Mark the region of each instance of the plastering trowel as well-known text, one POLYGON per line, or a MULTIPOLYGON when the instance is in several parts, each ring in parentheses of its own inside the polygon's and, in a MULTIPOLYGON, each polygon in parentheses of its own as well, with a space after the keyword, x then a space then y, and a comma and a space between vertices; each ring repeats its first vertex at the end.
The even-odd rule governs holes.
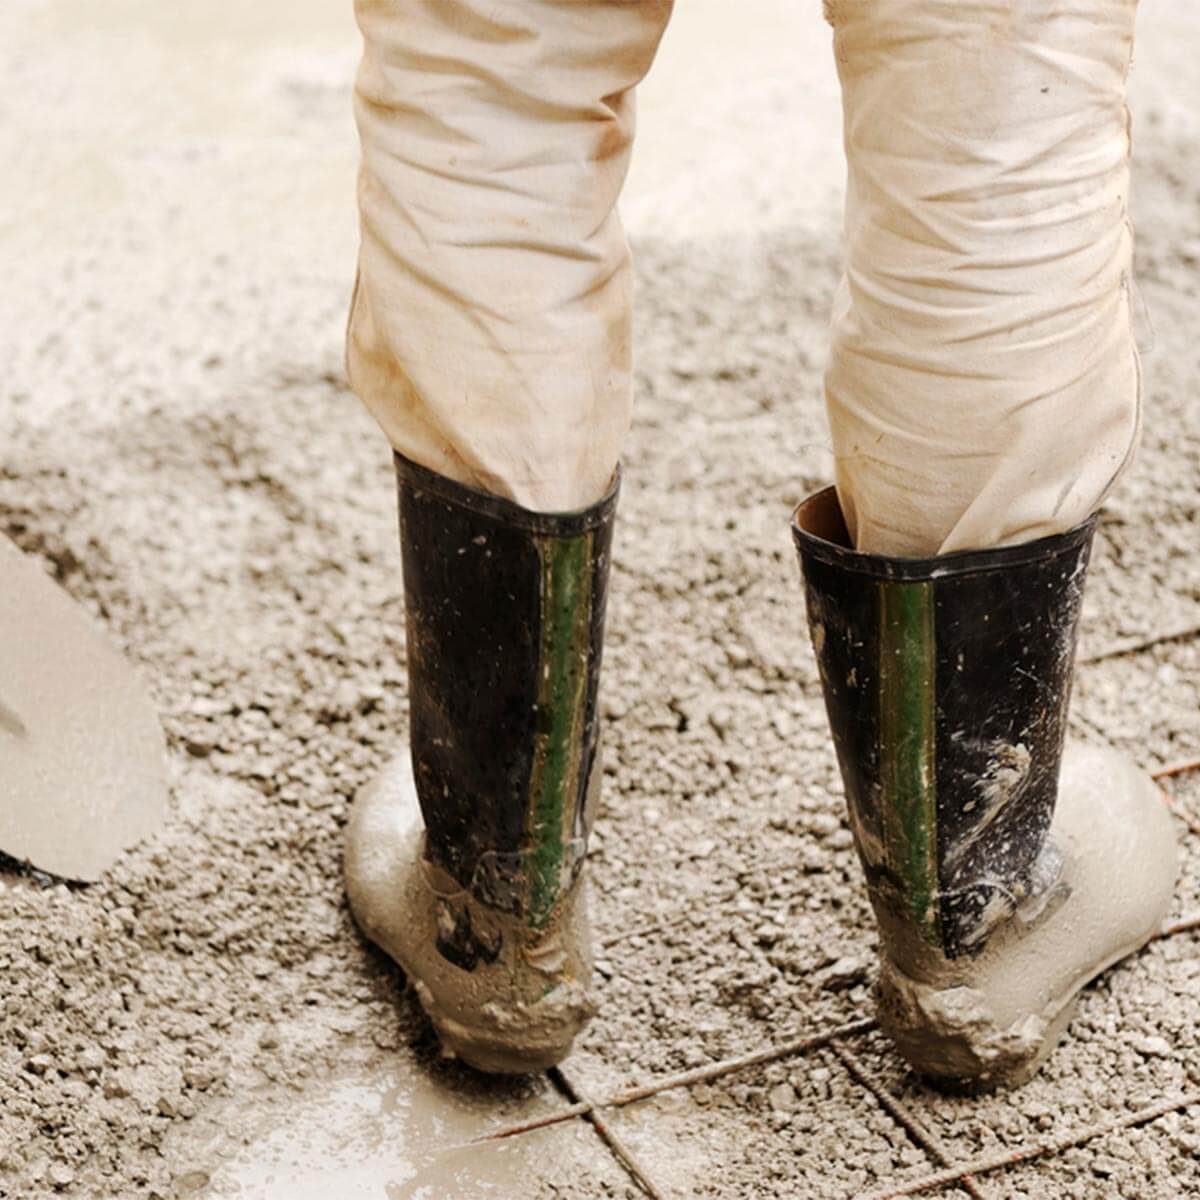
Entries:
POLYGON ((0 535, 0 852, 45 871, 73 880, 94 881, 123 850, 153 832, 163 819, 167 791, 163 734, 155 710, 140 679, 99 633, 90 619, 38 565, 0 535))

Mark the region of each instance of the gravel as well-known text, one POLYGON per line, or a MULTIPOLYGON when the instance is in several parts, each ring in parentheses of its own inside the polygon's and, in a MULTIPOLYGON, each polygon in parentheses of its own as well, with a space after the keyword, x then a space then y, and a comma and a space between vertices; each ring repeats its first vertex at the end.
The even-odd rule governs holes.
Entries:
MULTIPOLYGON (((0 393, 0 528, 49 569, 144 674, 168 734, 173 797, 168 825, 92 887, 0 875, 0 1195, 158 1198, 204 1193, 208 1169, 173 1149, 177 1135, 220 1113, 235 1128, 238 1098, 264 1090, 313 1097, 354 1053, 414 1061, 452 1086, 507 1106, 545 1086, 486 1082, 442 1063, 400 975, 356 935, 339 881, 340 837, 353 795, 390 753, 406 712, 399 571, 389 455, 342 380, 339 349, 354 250, 350 196, 311 164, 317 140, 349 145, 343 75, 321 56, 264 57, 251 46, 262 105, 247 132, 226 141, 176 115, 170 136, 131 138, 112 207, 78 217, 49 250, 36 248, 37 221, 7 270, 0 393)), ((792 505, 831 475, 818 384, 838 252, 832 225, 807 222, 758 235, 640 242, 638 418, 627 456, 606 661, 607 791, 592 864, 603 1010, 571 1064, 591 1093, 707 1063, 867 1012, 875 944, 827 735, 786 523, 792 505)), ((1085 616, 1085 652, 1200 620, 1200 562, 1195 555, 1200 438, 1194 245, 1200 244, 1200 143, 1152 108, 1139 129, 1136 206, 1146 333, 1146 445, 1138 468, 1106 511, 1085 616)), ((675 1194, 700 1197, 847 1196, 937 1168, 829 1049, 747 1070, 614 1113, 613 1126, 675 1194)), ((1157 943, 1090 989, 1063 1047, 1040 1076, 1015 1094, 978 1099, 944 1096, 916 1084, 877 1034, 854 1043, 863 1063, 959 1158, 1000 1151, 1127 1113, 1185 1089, 1200 1073, 1194 934, 1157 943)), ((1080 669, 1074 732, 1113 740, 1150 766, 1200 752, 1200 642, 1185 639, 1080 669)), ((990 1178, 999 1196, 1167 1198, 1199 1191, 1197 1109, 990 1178)), ((49 85, 80 113, 105 64, 71 53, 49 63, 5 49, 17 114, 49 85)), ((635 1195, 626 1182, 589 1175, 544 1183, 543 1195, 635 1195)), ((1200 874, 1193 836, 1178 912, 1194 906, 1200 874)), ((1170 784, 1181 818, 1200 804, 1195 776, 1170 784)))

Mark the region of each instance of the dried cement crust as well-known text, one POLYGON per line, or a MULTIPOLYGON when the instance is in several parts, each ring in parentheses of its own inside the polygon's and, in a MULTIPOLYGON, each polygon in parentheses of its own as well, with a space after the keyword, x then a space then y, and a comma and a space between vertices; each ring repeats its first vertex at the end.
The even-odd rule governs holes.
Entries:
POLYGON ((407 747, 355 799, 347 830, 344 869, 350 906, 362 931, 403 968, 439 1036, 444 1051, 487 1073, 519 1074, 543 1069, 567 1057, 574 1039, 596 1010, 587 985, 591 972, 590 931, 582 877, 577 881, 545 928, 532 934, 518 917, 487 908, 423 858, 423 828, 407 747), (470 929, 475 943, 486 951, 470 971, 449 961, 438 949, 439 932, 453 926, 470 929))
POLYGON ((1177 873, 1177 844, 1171 820, 1158 788, 1125 756, 1113 750, 1077 745, 1064 754, 1058 802, 1049 837, 1065 855, 1063 880, 1070 893, 1028 924, 1016 916, 994 935, 978 959, 902 964, 886 959, 878 985, 880 1023, 912 1066, 926 1076, 976 1087, 1020 1082, 1031 1075, 1052 1050, 1070 1019, 1078 992, 1097 974, 1146 943, 1160 927, 1170 904, 1177 873))

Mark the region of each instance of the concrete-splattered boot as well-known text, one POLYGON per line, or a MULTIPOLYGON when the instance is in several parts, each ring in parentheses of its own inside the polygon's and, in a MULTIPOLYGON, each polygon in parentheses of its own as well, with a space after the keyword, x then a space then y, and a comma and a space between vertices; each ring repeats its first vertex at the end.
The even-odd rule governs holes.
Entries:
POLYGON ((1022 545, 922 559, 888 557, 852 551, 834 488, 801 503, 792 521, 805 583, 808 618, 854 833, 881 939, 882 965, 877 991, 880 1023, 918 1073, 962 1086, 1019 1082, 1035 1072, 1070 1020, 1078 991, 1098 973, 1144 944, 1159 929, 1171 899, 1177 868, 1174 830, 1158 789, 1126 757, 1112 750, 1064 745, 1077 623, 1095 519, 1064 533, 1022 545))
POLYGON ((397 456, 410 706, 410 743, 355 801, 347 836, 345 867, 350 904, 361 929, 405 969, 447 1052, 484 1071, 518 1073, 541 1069, 564 1058, 595 1009, 588 990, 592 963, 582 867, 599 781, 597 694, 616 487, 594 507, 577 512, 546 515, 458 484, 397 456))

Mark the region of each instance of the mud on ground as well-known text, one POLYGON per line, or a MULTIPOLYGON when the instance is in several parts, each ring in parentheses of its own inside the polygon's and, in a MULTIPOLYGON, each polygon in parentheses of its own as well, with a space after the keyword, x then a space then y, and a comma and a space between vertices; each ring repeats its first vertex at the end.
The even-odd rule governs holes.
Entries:
MULTIPOLYGON (((314 250, 312 213, 338 221, 343 200, 304 174, 308 146, 285 140, 297 114, 344 139, 344 82, 324 60, 296 60, 264 71, 262 123, 279 122, 272 181, 247 199, 255 147, 194 134, 126 166, 140 196, 65 241, 49 277, 35 248, 11 261, 0 340, 7 368, 0 394, 0 525, 99 620, 152 686, 168 734, 174 795, 169 825, 92 888, 6 875, 0 893, 0 1196, 201 1196, 247 1134, 246 1095, 312 1105, 349 1066, 386 1063, 428 1079, 495 1119, 553 1099, 544 1081, 490 1082, 441 1061, 400 975, 356 934, 341 895, 339 841, 353 793, 389 755, 406 709, 393 487, 386 447, 343 383, 339 337, 350 284, 345 226, 314 250)), ((792 505, 831 474, 818 391, 825 323, 838 263, 833 225, 808 222, 754 236, 641 241, 638 397, 617 544, 605 681, 609 777, 592 863, 603 1011, 572 1060, 573 1075, 597 1093, 853 1019, 867 1007, 874 941, 828 742, 786 523, 792 505)), ((1200 152, 1165 112, 1140 122, 1137 203, 1146 377, 1146 441, 1138 468, 1106 511, 1086 611, 1083 653, 1200 621, 1196 300, 1200 253, 1200 152)), ((615 1128, 678 1197, 848 1196, 936 1167, 827 1049, 749 1070, 616 1113, 615 1128)), ((1010 1147, 1143 1107, 1200 1079, 1196 936, 1163 940, 1089 989, 1063 1046, 1037 1080, 1009 1096, 949 1099, 915 1083, 876 1034, 855 1049, 958 1158, 1010 1147)), ((1148 767, 1200 752, 1200 640, 1186 638, 1079 669, 1074 731, 1124 746, 1148 767)), ((996 1197, 1166 1197, 1200 1193, 1200 1109, 981 1180, 996 1197)), ((580 1152, 525 1194, 578 1197, 639 1195, 614 1161, 580 1152)), ((1192 831, 1177 912, 1196 908, 1200 835, 1192 831)), ((1200 828, 1200 776, 1172 784, 1178 812, 1200 828)))

